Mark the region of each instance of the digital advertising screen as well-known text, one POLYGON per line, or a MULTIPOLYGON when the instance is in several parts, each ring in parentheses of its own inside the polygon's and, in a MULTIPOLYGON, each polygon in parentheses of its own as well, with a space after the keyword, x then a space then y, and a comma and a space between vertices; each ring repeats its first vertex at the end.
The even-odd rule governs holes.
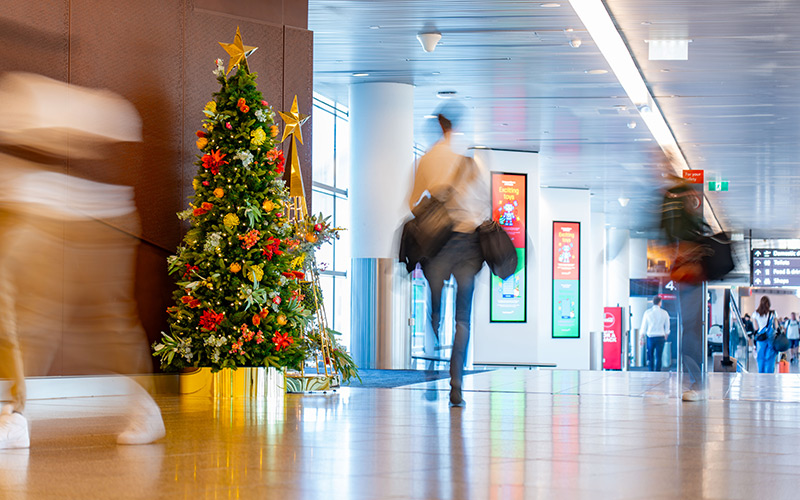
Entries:
POLYGON ((492 172, 492 218, 500 224, 509 236, 516 250, 518 258, 517 270, 506 281, 491 273, 490 316, 490 322, 526 322, 526 296, 527 288, 526 278, 527 222, 526 199, 527 175, 507 173, 492 172))
POLYGON ((580 338, 580 222, 571 222, 553 221, 553 255, 552 338, 580 338))

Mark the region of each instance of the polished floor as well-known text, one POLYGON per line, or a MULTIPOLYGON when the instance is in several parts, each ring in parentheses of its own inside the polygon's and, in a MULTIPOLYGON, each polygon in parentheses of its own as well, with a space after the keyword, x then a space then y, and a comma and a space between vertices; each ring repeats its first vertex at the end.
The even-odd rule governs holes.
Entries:
POLYGON ((167 428, 167 438, 155 445, 132 447, 116 446, 118 397, 74 398, 33 401, 29 403, 32 449, 0 452, 0 499, 76 498, 306 499, 526 499, 531 498, 594 499, 796 498, 800 482, 800 375, 711 374, 708 402, 683 404, 676 398, 678 385, 675 374, 500 370, 466 377, 466 409, 447 407, 447 379, 391 389, 347 388, 328 395, 292 395, 262 403, 239 400, 216 401, 200 397, 158 396, 167 428))

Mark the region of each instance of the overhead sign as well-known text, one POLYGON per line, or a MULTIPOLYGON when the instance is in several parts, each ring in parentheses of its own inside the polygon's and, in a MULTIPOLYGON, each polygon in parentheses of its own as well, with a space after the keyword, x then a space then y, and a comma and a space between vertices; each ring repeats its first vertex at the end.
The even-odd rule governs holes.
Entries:
POLYGON ((766 287, 800 287, 800 250, 794 249, 753 249, 751 253, 751 286, 766 287))
POLYGON ((728 181, 710 181, 708 184, 708 191, 728 191, 729 183, 728 181))
POLYGON ((603 356, 603 369, 610 370, 621 370, 622 339, 622 307, 604 307, 603 356))
POLYGON ((553 221, 553 251, 552 338, 580 338, 580 223, 553 221))
POLYGON ((517 252, 518 264, 516 272, 504 281, 492 273, 491 278, 490 311, 490 322, 526 322, 526 244, 527 240, 526 225, 526 197, 527 175, 492 172, 492 195, 493 219, 501 225, 509 236, 517 252))

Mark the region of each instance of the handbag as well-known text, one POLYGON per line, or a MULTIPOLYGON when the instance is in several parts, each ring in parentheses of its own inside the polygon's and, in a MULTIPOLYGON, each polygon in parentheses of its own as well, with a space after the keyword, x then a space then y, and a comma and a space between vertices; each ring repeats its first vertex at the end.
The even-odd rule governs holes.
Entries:
POLYGON ((501 225, 496 220, 487 220, 477 228, 480 246, 483 258, 493 273, 504 280, 514 274, 518 266, 518 255, 511 239, 501 225))
POLYGON ((705 279, 713 281, 721 279, 735 268, 732 253, 732 245, 727 233, 721 232, 711 236, 704 237, 701 243, 705 248, 702 260, 702 266, 704 271, 705 279))
POLYGON ((406 224, 411 224, 410 230, 418 246, 421 257, 429 259, 435 257, 451 237, 454 225, 445 204, 450 193, 445 193, 444 200, 433 196, 424 199, 412 209, 413 218, 406 224))
POLYGON ((760 329, 756 334, 755 339, 757 341, 765 341, 769 339, 772 335, 771 334, 773 330, 773 314, 771 311, 768 315, 767 324, 760 329))
MULTIPOLYGON (((771 345, 774 350, 778 352, 784 352, 788 350, 791 346, 791 342, 788 338, 784 329, 780 328, 772 337, 771 341, 771 345)), ((769 326, 774 324, 772 322, 768 321, 769 326)), ((769 328, 774 331, 774 325, 769 328)), ((772 319, 772 313, 770 313, 770 319, 772 319)))

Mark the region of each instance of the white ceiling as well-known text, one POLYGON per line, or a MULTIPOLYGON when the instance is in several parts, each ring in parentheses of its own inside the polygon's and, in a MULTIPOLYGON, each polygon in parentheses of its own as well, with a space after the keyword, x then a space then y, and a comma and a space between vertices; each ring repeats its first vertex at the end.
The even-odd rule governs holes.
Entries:
MULTIPOLYGON (((421 143, 427 142, 428 116, 441 102, 436 92, 453 90, 472 113, 473 128, 466 135, 473 144, 499 148, 540 151, 542 185, 589 188, 593 194, 593 210, 604 211, 611 225, 649 232, 657 222, 663 157, 613 74, 587 74, 588 69, 610 69, 566 0, 557 8, 543 8, 540 2, 501 0, 309 0, 309 28, 315 32, 314 90, 346 104, 349 84, 364 81, 394 81, 415 84, 415 133, 421 143), (444 35, 435 53, 424 53, 415 34, 432 28, 444 35), (568 42, 577 37, 583 42, 577 49, 568 42), (620 197, 632 200, 625 208, 617 202, 620 197), (369 77, 352 77, 352 73, 369 72, 369 77)), ((610 0, 606 3, 691 167, 705 169, 707 177, 729 180, 729 192, 706 194, 724 228, 761 237, 800 237, 800 176, 794 175, 798 165, 800 65, 800 2, 785 0, 724 1, 718 0, 610 0), (648 61, 646 40, 662 38, 690 38, 689 61, 648 61)))

